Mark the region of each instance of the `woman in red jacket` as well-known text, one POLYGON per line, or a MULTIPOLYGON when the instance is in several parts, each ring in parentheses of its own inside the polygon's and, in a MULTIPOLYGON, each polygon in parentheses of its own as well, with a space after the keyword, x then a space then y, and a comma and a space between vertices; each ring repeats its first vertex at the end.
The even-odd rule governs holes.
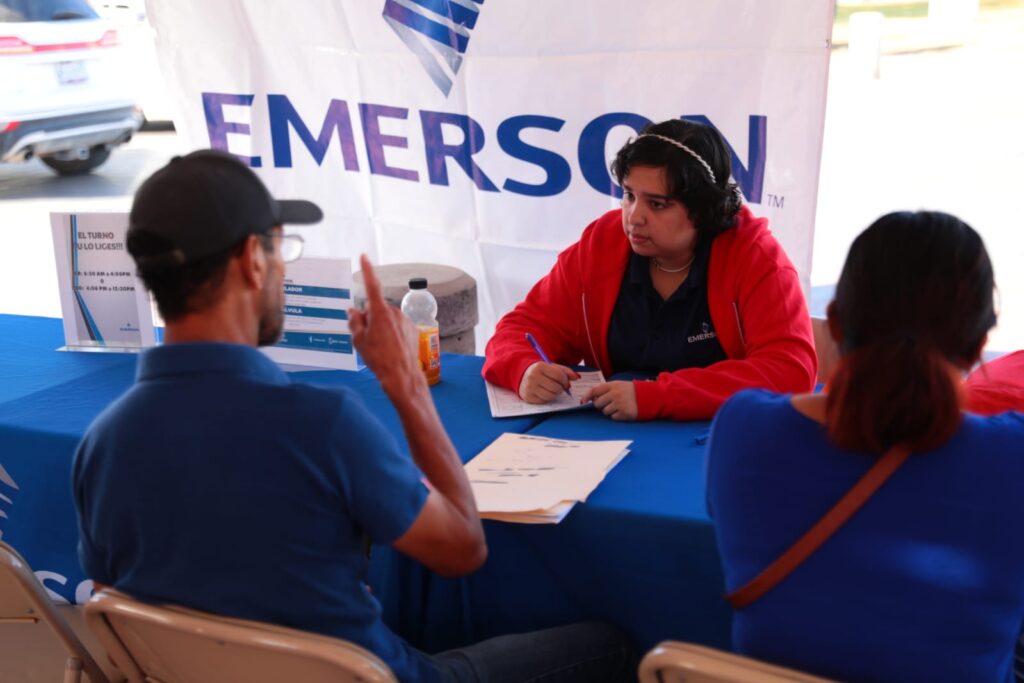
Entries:
POLYGON ((585 229, 580 240, 561 253, 552 271, 533 287, 524 301, 502 318, 486 349, 485 380, 516 391, 529 403, 546 403, 568 387, 577 374, 560 363, 598 366, 606 376, 621 372, 654 380, 609 381, 594 388, 581 397, 615 420, 666 418, 680 420, 709 419, 726 398, 742 388, 760 387, 782 392, 801 392, 813 389, 816 367, 812 330, 797 273, 763 219, 755 217, 742 203, 738 187, 730 181, 730 155, 722 137, 711 127, 680 120, 671 120, 650 126, 618 152, 611 169, 623 189, 622 208, 603 215, 585 229), (525 335, 530 332, 553 363, 541 362, 525 335))

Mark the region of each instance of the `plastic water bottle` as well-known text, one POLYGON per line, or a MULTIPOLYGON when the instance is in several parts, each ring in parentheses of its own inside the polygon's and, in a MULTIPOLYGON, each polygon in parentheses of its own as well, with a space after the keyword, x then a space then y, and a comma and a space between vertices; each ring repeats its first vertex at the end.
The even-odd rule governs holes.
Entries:
POLYGON ((439 328, 436 318, 438 308, 435 298, 427 289, 428 281, 424 278, 411 278, 409 282, 409 290, 404 296, 401 303, 401 310, 416 326, 419 332, 418 353, 421 367, 430 385, 440 382, 440 361, 439 328))

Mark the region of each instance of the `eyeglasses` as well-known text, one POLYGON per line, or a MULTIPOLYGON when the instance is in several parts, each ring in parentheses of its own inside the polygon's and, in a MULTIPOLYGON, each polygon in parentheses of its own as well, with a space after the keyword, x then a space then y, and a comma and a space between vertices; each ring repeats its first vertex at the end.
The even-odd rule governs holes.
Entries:
POLYGON ((300 258, 303 252, 304 246, 304 240, 302 236, 297 234, 274 234, 281 239, 280 250, 282 260, 286 263, 294 262, 300 258))

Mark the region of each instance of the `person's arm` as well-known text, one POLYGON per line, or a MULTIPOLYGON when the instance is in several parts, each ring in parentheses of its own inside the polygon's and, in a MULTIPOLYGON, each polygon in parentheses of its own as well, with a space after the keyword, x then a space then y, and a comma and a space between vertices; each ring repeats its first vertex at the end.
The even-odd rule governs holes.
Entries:
POLYGON ((964 384, 967 411, 983 415, 992 415, 1012 410, 1024 412, 1024 350, 1020 350, 1002 356, 975 369, 967 378, 964 384))
POLYGON ((354 345, 367 365, 375 374, 399 415, 412 457, 429 482, 429 493, 425 504, 413 523, 393 544, 396 549, 421 562, 434 571, 445 576, 465 575, 479 568, 486 559, 487 551, 483 530, 472 492, 460 459, 441 423, 415 353, 415 329, 400 311, 387 304, 372 266, 364 254, 361 263, 367 298, 365 309, 349 311, 349 325, 354 345))
POLYGON ((586 344, 582 305, 579 258, 580 243, 576 243, 561 253, 551 271, 532 287, 526 298, 500 320, 492 337, 487 343, 482 374, 487 381, 516 392, 527 402, 542 403, 555 398, 578 374, 561 363, 575 366, 583 357, 586 344), (526 333, 532 334, 553 363, 543 363, 526 338, 526 333))
MULTIPOLYGON (((809 315, 797 273, 773 239, 770 243, 755 245, 742 262, 729 265, 742 273, 737 310, 740 326, 745 339, 745 358, 725 360, 705 368, 690 368, 671 373, 662 373, 652 382, 634 381, 639 419, 668 418, 678 420, 699 420, 711 418, 726 399, 743 388, 762 388, 774 391, 798 393, 813 390, 817 364, 809 315)), ((724 324, 737 324, 730 320, 724 324)))

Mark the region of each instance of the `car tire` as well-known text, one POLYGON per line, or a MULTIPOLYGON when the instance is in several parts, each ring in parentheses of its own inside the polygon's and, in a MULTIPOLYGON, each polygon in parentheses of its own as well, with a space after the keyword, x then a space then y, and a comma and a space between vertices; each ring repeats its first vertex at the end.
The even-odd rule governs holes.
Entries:
POLYGON ((72 159, 64 160, 51 156, 41 156, 40 158, 43 162, 62 176, 71 176, 87 174, 102 164, 110 157, 111 148, 106 146, 97 146, 90 148, 88 156, 84 159, 72 159))

